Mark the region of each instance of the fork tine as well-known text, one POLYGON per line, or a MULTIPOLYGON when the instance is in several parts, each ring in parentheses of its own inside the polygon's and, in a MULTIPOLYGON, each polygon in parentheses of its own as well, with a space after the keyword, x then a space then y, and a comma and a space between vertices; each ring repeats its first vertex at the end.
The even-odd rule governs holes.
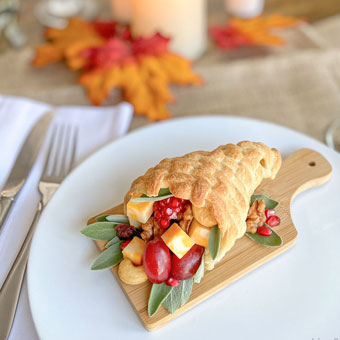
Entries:
POLYGON ((62 170, 61 175, 63 179, 70 171, 72 167, 74 161, 76 149, 77 141, 77 128, 73 129, 72 126, 67 126, 65 132, 64 145, 62 157, 62 166, 61 168, 62 170))
POLYGON ((71 152, 70 168, 71 166, 70 171, 73 166, 74 166, 74 162, 77 149, 78 132, 78 128, 76 127, 74 127, 73 141, 72 154, 71 152))
POLYGON ((48 152, 44 167, 42 174, 47 175, 52 161, 52 150, 55 149, 54 144, 55 146, 56 138, 57 138, 58 126, 57 126, 53 128, 52 135, 49 144, 48 148, 48 152))
POLYGON ((66 166, 67 162, 68 151, 68 147, 70 136, 70 128, 71 127, 67 126, 65 128, 63 141, 61 141, 61 152, 59 153, 59 157, 61 158, 60 162, 61 162, 60 170, 60 174, 61 178, 64 178, 66 176, 67 172, 66 166))
POLYGON ((58 133, 56 139, 53 152, 54 152, 54 156, 52 159, 52 163, 50 166, 50 172, 51 176, 54 176, 59 177, 61 172, 61 168, 58 169, 58 164, 60 164, 60 156, 61 158, 60 151, 59 151, 62 146, 63 137, 65 133, 65 127, 64 125, 60 125, 58 129, 58 133))
POLYGON ((63 124, 58 126, 54 128, 51 139, 47 159, 42 177, 44 181, 60 183, 64 178, 69 173, 72 168, 75 156, 77 143, 78 129, 71 126, 63 124))

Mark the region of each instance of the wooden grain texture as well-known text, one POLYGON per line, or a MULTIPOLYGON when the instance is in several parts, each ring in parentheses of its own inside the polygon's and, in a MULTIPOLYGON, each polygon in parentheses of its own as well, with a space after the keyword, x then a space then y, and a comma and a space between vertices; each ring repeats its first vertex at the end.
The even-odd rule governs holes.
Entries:
MULTIPOLYGON (((224 258, 213 270, 206 272, 200 284, 195 284, 189 301, 173 314, 169 314, 163 307, 151 318, 147 315, 147 303, 152 283, 148 282, 135 286, 125 284, 118 279, 117 267, 112 268, 118 282, 147 330, 151 331, 162 326, 175 318, 252 270, 288 249, 295 243, 298 233, 293 224, 290 213, 290 205, 293 198, 299 193, 309 188, 320 185, 328 181, 331 175, 332 169, 330 164, 321 154, 309 149, 301 149, 284 160, 281 168, 275 180, 264 180, 254 193, 262 193, 280 202, 280 206, 276 210, 278 215, 281 219, 281 225, 275 228, 283 240, 283 244, 279 247, 271 247, 258 244, 245 236, 238 240, 233 248, 228 252, 224 258)), ((123 213, 123 204, 97 215, 98 216, 104 213, 123 213)), ((100 241, 96 244, 103 250, 105 242, 100 241)), ((96 216, 90 219, 88 223, 93 223, 96 216)))

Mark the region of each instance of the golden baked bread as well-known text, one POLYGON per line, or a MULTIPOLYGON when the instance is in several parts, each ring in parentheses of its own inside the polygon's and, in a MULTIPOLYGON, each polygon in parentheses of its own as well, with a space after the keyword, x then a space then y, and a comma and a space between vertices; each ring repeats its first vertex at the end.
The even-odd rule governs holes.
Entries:
POLYGON ((262 143, 256 142, 243 141, 236 145, 230 144, 220 146, 211 152, 203 151, 192 152, 181 157, 169 158, 163 160, 134 181, 124 200, 125 205, 135 193, 142 193, 148 196, 157 196, 161 188, 168 188, 175 197, 190 200, 193 206, 193 214, 195 219, 202 224, 209 227, 218 224, 221 232, 221 243, 218 255, 213 261, 208 250, 205 251, 205 259, 206 269, 212 269, 215 263, 221 260, 225 254, 234 244, 237 239, 243 236, 246 230, 246 221, 251 195, 264 178, 274 179, 281 165, 282 160, 279 151, 275 149, 271 149, 262 143))

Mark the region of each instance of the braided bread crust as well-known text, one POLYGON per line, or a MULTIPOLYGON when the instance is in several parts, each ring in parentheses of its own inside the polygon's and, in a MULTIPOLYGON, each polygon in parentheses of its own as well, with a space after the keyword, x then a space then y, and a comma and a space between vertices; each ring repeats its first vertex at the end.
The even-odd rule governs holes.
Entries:
POLYGON ((251 195, 264 178, 274 179, 282 163, 281 155, 277 149, 271 149, 262 143, 256 142, 243 141, 236 145, 232 144, 223 145, 210 152, 204 151, 198 151, 187 154, 181 157, 169 158, 163 160, 156 166, 147 170, 145 174, 137 178, 132 184, 124 199, 125 206, 132 196, 136 193, 142 193, 148 196, 157 196, 160 188, 168 188, 174 196, 192 201, 194 217, 206 227, 209 221, 210 226, 216 221, 220 229, 221 235, 221 243, 219 252, 215 260, 211 258, 207 248, 205 252, 205 263, 206 269, 212 269, 215 263, 219 262, 225 254, 234 244, 237 239, 243 236, 246 230, 246 221, 251 195))

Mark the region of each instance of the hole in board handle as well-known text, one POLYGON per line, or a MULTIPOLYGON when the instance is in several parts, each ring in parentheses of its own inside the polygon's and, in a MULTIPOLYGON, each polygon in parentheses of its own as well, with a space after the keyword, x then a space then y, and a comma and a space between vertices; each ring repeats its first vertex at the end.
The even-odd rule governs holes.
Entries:
POLYGON ((316 166, 316 163, 313 161, 311 161, 307 164, 312 167, 316 166))

